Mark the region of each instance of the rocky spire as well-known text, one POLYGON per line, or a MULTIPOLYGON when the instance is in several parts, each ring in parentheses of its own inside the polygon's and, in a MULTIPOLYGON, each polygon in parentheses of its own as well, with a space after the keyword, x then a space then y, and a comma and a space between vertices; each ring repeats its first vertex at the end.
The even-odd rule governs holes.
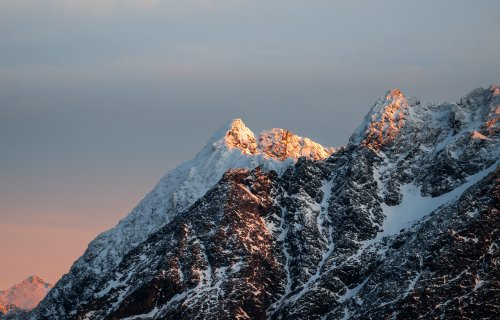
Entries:
POLYGON ((230 148, 237 148, 241 150, 245 154, 249 154, 249 155, 257 153, 257 145, 255 137, 253 132, 249 129, 241 119, 238 118, 231 121, 229 125, 228 129, 224 138, 225 144, 230 148))
POLYGON ((394 140, 401 130, 409 115, 409 109, 419 103, 416 99, 408 98, 398 89, 390 89, 386 95, 378 100, 367 115, 361 125, 355 132, 351 138, 350 143, 359 144, 377 150, 390 143, 394 140))

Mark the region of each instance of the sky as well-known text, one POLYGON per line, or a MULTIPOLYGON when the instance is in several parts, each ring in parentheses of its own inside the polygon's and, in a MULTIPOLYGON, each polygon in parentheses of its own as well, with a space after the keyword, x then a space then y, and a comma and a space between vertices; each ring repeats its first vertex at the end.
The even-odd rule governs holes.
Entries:
POLYGON ((241 117, 254 132, 275 127, 285 128, 328 146, 343 146, 377 98, 391 88, 400 88, 405 94, 419 97, 422 102, 456 101, 475 87, 486 87, 500 81, 500 0, 471 1, 449 0, 434 1, 240 0, 0 0, 0 241, 2 249, 0 268, 0 289, 8 287, 32 274, 37 274, 54 283, 84 251, 89 241, 124 217, 156 183, 163 174, 194 155, 217 129, 231 119, 241 117))

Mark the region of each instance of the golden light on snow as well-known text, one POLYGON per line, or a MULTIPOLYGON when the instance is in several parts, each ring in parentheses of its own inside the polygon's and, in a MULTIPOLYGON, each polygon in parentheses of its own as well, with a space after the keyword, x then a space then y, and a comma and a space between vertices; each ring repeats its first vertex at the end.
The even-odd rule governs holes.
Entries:
POLYGON ((294 134, 288 130, 277 128, 262 131, 257 140, 254 134, 244 123, 241 119, 234 119, 224 139, 226 145, 230 148, 235 148, 239 149, 245 154, 253 155, 256 154, 262 154, 264 157, 277 159, 282 161, 288 158, 297 159, 301 157, 305 157, 309 159, 318 160, 324 159, 328 157, 335 151, 334 148, 326 148, 310 139, 301 137, 294 134))

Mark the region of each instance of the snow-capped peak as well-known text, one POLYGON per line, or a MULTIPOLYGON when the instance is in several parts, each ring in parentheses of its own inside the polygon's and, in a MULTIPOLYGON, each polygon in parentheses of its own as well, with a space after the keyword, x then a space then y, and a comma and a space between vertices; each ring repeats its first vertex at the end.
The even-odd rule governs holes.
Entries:
POLYGON ((0 305, 9 306, 9 308, 14 307, 25 310, 31 310, 42 300, 52 287, 52 285, 46 282, 38 276, 34 275, 28 277, 24 280, 8 289, 0 292, 0 305))
MULTIPOLYGON (((75 262, 68 276, 62 278, 48 298, 64 296, 74 288, 84 284, 90 278, 98 280, 119 263, 127 252, 143 241, 151 234, 183 212, 199 199, 222 178, 223 174, 230 169, 238 168, 253 169, 259 167, 266 171, 273 170, 280 174, 297 161, 299 157, 304 156, 310 159, 324 159, 333 152, 308 139, 299 137, 288 133, 283 137, 270 137, 268 133, 261 135, 262 144, 259 146, 252 131, 246 127, 240 118, 231 121, 217 131, 197 155, 167 173, 152 190, 129 215, 119 222, 117 226, 101 234, 89 244, 87 251, 75 262), (283 149, 283 153, 276 153, 274 148, 283 149)), ((268 132, 289 132, 281 129, 274 129, 268 132)), ((93 292, 90 288, 84 295, 93 292)))
POLYGON ((254 134, 245 124, 241 119, 238 118, 231 121, 226 131, 225 137, 223 138, 226 145, 230 148, 236 148, 240 149, 243 153, 249 155, 257 153, 257 145, 256 140, 254 134))
POLYGON ((407 97, 398 89, 392 89, 387 92, 385 96, 379 99, 374 105, 365 117, 363 122, 355 131, 350 141, 351 144, 360 144, 376 150, 393 141, 400 131, 409 115, 409 109, 419 103, 416 99, 407 97))

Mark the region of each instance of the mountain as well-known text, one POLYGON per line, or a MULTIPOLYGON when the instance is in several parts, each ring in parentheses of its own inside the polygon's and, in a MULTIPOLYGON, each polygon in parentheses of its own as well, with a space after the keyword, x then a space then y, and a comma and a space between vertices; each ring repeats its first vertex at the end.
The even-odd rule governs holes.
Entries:
MULTIPOLYGON (((262 132, 257 139, 252 131, 248 129, 241 119, 235 119, 218 130, 209 140, 203 149, 192 159, 182 164, 165 175, 154 188, 127 217, 120 221, 117 226, 101 234, 89 244, 88 249, 74 264, 69 273, 63 276, 48 298, 54 308, 60 309, 58 301, 72 301, 77 304, 92 296, 98 288, 99 280, 106 278, 108 270, 113 270, 131 249, 138 245, 164 225, 188 208, 218 182, 226 171, 232 168, 253 168, 260 167, 280 172, 293 165, 301 156, 312 159, 324 159, 334 152, 334 148, 325 148, 309 139, 297 136, 287 130, 273 129, 262 132)), ((67 317, 66 311, 62 311, 61 316, 67 317)), ((59 315, 59 310, 51 310, 59 315)))
POLYGON ((46 295, 51 289, 52 285, 46 282, 38 276, 34 275, 27 278, 21 282, 5 290, 0 291, 0 316, 11 313, 21 310, 30 310, 37 306, 38 304, 46 295))
POLYGON ((497 295, 500 288, 499 260, 500 146, 500 88, 493 86, 488 89, 475 89, 456 103, 422 104, 418 99, 406 97, 400 90, 391 90, 375 103, 346 146, 333 151, 279 129, 263 132, 258 139, 237 119, 218 132, 195 158, 168 173, 132 213, 115 227, 92 242, 86 252, 31 314, 32 319, 322 319, 495 318, 500 312, 497 295))

